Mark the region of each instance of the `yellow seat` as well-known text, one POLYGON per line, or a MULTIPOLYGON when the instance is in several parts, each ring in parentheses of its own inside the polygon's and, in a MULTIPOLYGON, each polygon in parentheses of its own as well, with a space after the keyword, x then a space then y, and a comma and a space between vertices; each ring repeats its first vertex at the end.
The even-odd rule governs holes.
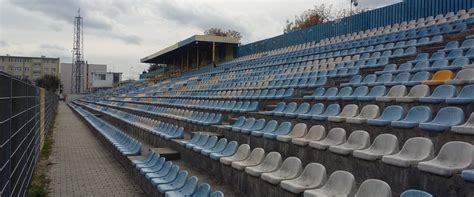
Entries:
POLYGON ((430 85, 438 85, 442 84, 446 81, 452 79, 453 75, 453 72, 449 70, 439 70, 433 75, 431 80, 427 80, 423 81, 423 84, 430 85))

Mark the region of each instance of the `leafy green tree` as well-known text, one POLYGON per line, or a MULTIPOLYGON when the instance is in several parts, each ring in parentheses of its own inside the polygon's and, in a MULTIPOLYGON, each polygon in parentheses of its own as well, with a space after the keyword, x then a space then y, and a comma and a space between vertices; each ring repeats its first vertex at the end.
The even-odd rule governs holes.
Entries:
POLYGON ((36 85, 37 86, 41 87, 51 92, 56 92, 60 86, 61 82, 59 78, 57 76, 53 75, 45 75, 35 81, 36 85))

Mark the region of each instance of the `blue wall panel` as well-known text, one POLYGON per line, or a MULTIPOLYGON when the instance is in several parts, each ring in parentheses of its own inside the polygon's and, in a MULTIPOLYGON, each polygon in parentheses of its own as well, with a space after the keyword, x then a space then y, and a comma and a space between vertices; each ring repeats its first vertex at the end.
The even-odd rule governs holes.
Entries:
POLYGON ((435 16, 439 14, 445 14, 449 12, 455 12, 461 9, 469 9, 474 7, 474 0, 405 0, 405 1, 352 16, 344 18, 339 22, 331 22, 296 31, 248 44, 240 46, 237 51, 238 56, 242 56, 254 53, 266 51, 284 47, 323 39, 349 33, 363 31, 378 27, 382 27, 393 24, 417 19, 430 16, 435 16))

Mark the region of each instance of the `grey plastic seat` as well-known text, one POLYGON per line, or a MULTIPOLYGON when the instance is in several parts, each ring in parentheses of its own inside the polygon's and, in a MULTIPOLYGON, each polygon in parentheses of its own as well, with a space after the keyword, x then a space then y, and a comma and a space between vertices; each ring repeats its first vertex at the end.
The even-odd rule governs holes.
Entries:
POLYGON ((330 176, 325 184, 320 189, 306 190, 304 193, 304 197, 349 197, 353 196, 356 191, 356 185, 354 176, 350 173, 346 171, 334 171, 330 176))
POLYGON ((473 83, 474 81, 474 69, 464 69, 460 71, 459 71, 453 79, 445 81, 445 84, 460 85, 460 84, 473 83))
POLYGON ((354 197, 392 197, 392 194, 390 186, 385 182, 377 179, 366 179, 360 186, 354 197))
POLYGON ((472 144, 465 142, 456 141, 452 141, 443 145, 438 154, 435 158, 429 161, 420 162, 418 165, 419 170, 439 175, 446 176, 451 176, 454 174, 461 173, 463 169, 473 168, 473 161, 474 149, 472 144))
POLYGON ((406 95, 407 94, 407 90, 406 86, 402 85, 396 85, 391 88, 385 96, 382 96, 376 97, 376 101, 379 101, 388 102, 396 100, 396 98, 402 97, 406 95))
POLYGON ((236 152, 236 153, 231 156, 226 157, 222 157, 220 158, 220 162, 225 165, 231 165, 231 163, 237 161, 241 161, 245 159, 249 156, 250 152, 250 146, 247 144, 243 144, 239 146, 236 152))
POLYGON ((307 165, 306 166, 301 174, 297 178, 290 180, 285 180, 280 183, 280 185, 282 188, 295 194, 299 194, 309 189, 314 189, 320 187, 327 181, 327 177, 326 170, 324 166, 318 163, 311 163, 307 165))
POLYGON ((279 141, 284 142, 290 142, 293 138, 297 138, 302 137, 307 133, 307 125, 304 123, 297 123, 287 135, 279 135, 275 138, 279 141))
POLYGON ((344 143, 346 140, 346 131, 342 128, 334 128, 330 130, 327 135, 323 140, 317 141, 311 141, 309 144, 310 147, 320 150, 325 150, 330 146, 338 145, 344 143))
POLYGON ((286 180, 293 179, 299 176, 302 170, 302 166, 301 161, 299 158, 295 157, 288 157, 288 158, 284 160, 282 164, 276 171, 263 173, 261 175, 261 179, 266 181, 272 184, 279 184, 281 181, 286 180))
POLYGON ((422 97, 426 97, 430 94, 430 90, 428 85, 422 84, 418 84, 420 85, 413 86, 410 90, 406 96, 394 98, 398 102, 412 102, 416 101, 420 98, 422 97))
POLYGON ((474 113, 471 113, 471 114, 468 119, 463 125, 453 126, 451 127, 451 131, 455 133, 464 134, 474 135, 474 113))
POLYGON ((247 158, 241 161, 236 161, 232 162, 231 166, 236 169, 239 170, 243 170, 247 167, 251 166, 255 166, 259 164, 263 161, 265 157, 265 153, 264 149, 260 148, 254 148, 247 158))
POLYGON ((292 143, 296 145, 302 146, 306 146, 307 145, 312 141, 317 141, 321 140, 326 136, 325 127, 321 125, 313 125, 309 130, 303 137, 295 138, 292 139, 292 143))
POLYGON ((245 168, 245 172, 250 175, 257 177, 259 177, 262 173, 275 171, 276 170, 281 166, 282 160, 280 153, 276 152, 270 152, 270 153, 266 155, 265 159, 258 165, 245 168))
POLYGON ((329 147, 329 151, 330 151, 337 154, 343 155, 347 155, 352 154, 353 151, 358 150, 364 149, 370 146, 370 136, 368 132, 361 130, 356 130, 351 133, 348 138, 346 142, 342 144, 329 147))
POLYGON ((376 161, 374 160, 380 159, 385 155, 390 155, 395 153, 399 151, 398 140, 398 139, 395 135, 389 134, 379 134, 374 140, 374 141, 370 147, 366 149, 360 150, 356 150, 353 152, 353 156, 362 159, 372 161, 376 161))
POLYGON ((350 104, 345 106, 344 105, 343 111, 342 109, 341 113, 336 116, 329 116, 328 119, 329 121, 336 122, 341 122, 345 121, 346 118, 352 117, 356 116, 359 110, 359 109, 358 105, 354 104, 350 104))
POLYGON ((348 123, 361 124, 367 122, 367 119, 372 119, 378 117, 380 114, 380 110, 378 106, 376 105, 370 104, 372 105, 367 105, 362 108, 359 115, 358 115, 354 117, 350 117, 346 118, 346 122, 348 123))
POLYGON ((382 162, 393 165, 403 167, 416 166, 420 162, 432 159, 434 156, 434 146, 431 140, 427 138, 421 137, 414 137, 407 140, 400 151, 393 155, 386 155, 382 157, 382 162))

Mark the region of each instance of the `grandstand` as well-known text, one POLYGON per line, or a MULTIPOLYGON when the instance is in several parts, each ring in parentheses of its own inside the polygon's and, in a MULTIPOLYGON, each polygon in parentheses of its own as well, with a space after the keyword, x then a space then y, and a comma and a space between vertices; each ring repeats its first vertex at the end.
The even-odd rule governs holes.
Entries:
POLYGON ((132 173, 134 179, 149 196, 323 196, 387 197, 392 196, 412 197, 447 196, 474 196, 474 35, 474 3, 469 0, 407 0, 397 4, 349 17, 336 26, 314 27, 315 31, 326 27, 324 35, 296 37, 304 34, 305 30, 238 47, 237 58, 219 63, 217 67, 205 66, 160 80, 144 80, 73 101, 69 104, 91 127, 118 161, 132 173), (341 29, 346 23, 371 14, 377 14, 378 23, 341 29), (414 11, 404 17, 391 17, 389 10, 410 11, 414 11), (293 43, 286 41, 294 36, 293 43))

